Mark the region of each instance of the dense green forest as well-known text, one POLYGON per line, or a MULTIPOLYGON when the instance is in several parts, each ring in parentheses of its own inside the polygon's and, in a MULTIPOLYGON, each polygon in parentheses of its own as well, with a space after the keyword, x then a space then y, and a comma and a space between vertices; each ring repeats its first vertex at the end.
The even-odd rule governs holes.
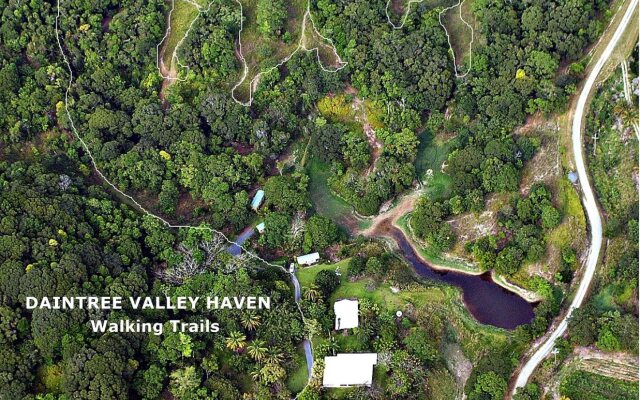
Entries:
MULTIPOLYGON (((275 269, 256 269, 253 260, 232 257, 225 250, 228 244, 206 231, 191 230, 169 231, 155 219, 144 217, 110 197, 99 185, 91 184, 66 156, 54 156, 35 163, 0 162, 0 203, 2 210, 0 245, 0 287, 2 331, 0 351, 3 357, 0 391, 0 399, 33 398, 33 393, 50 393, 45 399, 91 399, 158 398, 165 389, 180 399, 218 398, 237 399, 242 391, 254 391, 257 398, 267 398, 273 383, 297 368, 296 348, 306 332, 285 274, 275 269), (221 293, 231 296, 269 295, 276 306, 270 310, 246 311, 197 309, 193 311, 139 310, 35 310, 27 314, 24 309, 25 296, 66 296, 215 296, 221 293), (198 321, 203 318, 218 321, 223 328, 221 334, 186 334, 167 331, 161 337, 150 333, 92 334, 87 320, 97 318, 126 319, 165 323, 169 320, 198 321), (255 375, 257 384, 251 387, 238 385, 255 375), (256 348, 260 351, 260 358, 251 352, 256 348)), ((279 394, 287 398, 286 388, 279 394)))
MULTIPOLYGON (((236 103, 230 91, 243 71, 235 47, 241 20, 237 1, 221 0, 207 5, 176 52, 181 65, 173 82, 161 76, 158 61, 171 4, 161 0, 61 1, 59 12, 54 2, 0 0, 0 308, 1 332, 0 399, 154 399, 170 396, 179 399, 288 399, 301 385, 288 384, 305 365, 298 348, 306 335, 332 329, 330 299, 341 285, 332 274, 318 273, 303 297, 304 324, 286 274, 245 257, 231 257, 222 238, 208 230, 168 230, 158 219, 138 213, 128 200, 106 189, 92 165, 93 160, 108 179, 153 212, 175 223, 204 224, 232 236, 259 220, 265 222, 266 232, 249 245, 270 261, 316 250, 325 255, 349 260, 347 274, 353 281, 367 277, 390 284, 418 285, 402 260, 377 243, 351 239, 329 218, 315 213, 309 193, 310 179, 303 163, 311 157, 327 166, 329 188, 362 215, 375 215, 384 203, 407 190, 418 180, 415 163, 421 139, 443 128, 456 133, 446 171, 456 183, 449 197, 420 200, 412 220, 418 235, 444 251, 457 240, 442 222, 449 215, 482 210, 487 194, 511 193, 511 206, 500 216, 501 236, 482 238, 468 246, 485 267, 509 275, 523 262, 538 260, 544 252, 543 232, 557 225, 563 216, 551 202, 549 188, 539 184, 525 194, 518 193, 521 170, 539 146, 535 139, 510 135, 531 114, 561 112, 582 74, 582 51, 601 34, 608 4, 603 1, 544 0, 539 2, 474 0, 472 10, 478 21, 478 41, 465 78, 456 80, 445 33, 438 22, 439 5, 413 4, 403 29, 394 29, 387 23, 384 0, 312 1, 309 6, 318 30, 331 40, 348 65, 333 74, 322 69, 313 53, 298 52, 283 66, 261 76, 250 108, 236 103), (134 311, 106 312, 31 312, 24 309, 25 296, 99 295, 112 296, 184 296, 215 294, 271 295, 276 308, 258 313, 134 311), (91 334, 87 321, 99 317, 163 322, 173 317, 195 321, 205 318, 221 322, 222 334, 91 334), (258 189, 265 190, 265 205, 254 214, 248 204, 258 189), (72 74, 68 70, 56 41, 56 28, 72 74), (89 154, 75 136, 85 141, 89 154)), ((379 391, 354 390, 352 398, 450 398, 424 382, 440 379, 455 385, 440 351, 448 343, 488 348, 473 352, 473 369, 464 389, 470 399, 500 399, 527 343, 542 332, 559 309, 563 293, 547 284, 548 299, 537 307, 535 321, 496 341, 467 320, 452 328, 445 313, 418 313, 398 321, 380 298, 363 303, 363 326, 349 343, 320 343, 317 358, 341 348, 385 352, 379 391)), ((287 3, 257 1, 256 32, 260 39, 292 43, 285 19, 287 3)), ((637 226, 623 213, 610 226, 611 236, 637 234, 637 226)), ((314 381, 300 398, 313 399, 327 396, 314 381)), ((273 48, 257 45, 256 58, 273 59, 273 48)), ((618 337, 618 350, 634 347, 618 337)), ((624 313, 621 324, 633 323, 624 313)), ((568 265, 576 255, 567 251, 568 265)))

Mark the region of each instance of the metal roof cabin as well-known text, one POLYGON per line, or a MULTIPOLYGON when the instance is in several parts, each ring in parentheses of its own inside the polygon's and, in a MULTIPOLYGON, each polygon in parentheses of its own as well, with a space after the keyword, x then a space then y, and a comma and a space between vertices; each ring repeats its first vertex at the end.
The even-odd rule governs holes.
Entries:
POLYGON ((264 191, 260 189, 256 193, 253 198, 251 203, 251 207, 255 212, 260 207, 264 199, 265 193, 264 191))
POLYGON ((318 252, 314 252, 316 253, 312 253, 297 257, 297 263, 301 265, 312 265, 318 262, 320 258, 320 256, 318 252))
POLYGON ((325 357, 325 366, 323 376, 323 386, 337 388, 341 387, 362 386, 371 386, 373 378, 373 366, 377 364, 377 353, 354 353, 352 354, 338 354, 334 356, 325 357))
POLYGON ((257 225, 256 226, 257 231, 261 234, 264 233, 265 229, 265 224, 266 223, 262 222, 257 225))

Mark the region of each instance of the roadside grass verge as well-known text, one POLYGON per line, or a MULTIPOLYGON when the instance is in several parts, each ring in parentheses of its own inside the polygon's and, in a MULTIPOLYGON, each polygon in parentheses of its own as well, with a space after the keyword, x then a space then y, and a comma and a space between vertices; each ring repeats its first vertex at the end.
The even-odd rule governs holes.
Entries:
POLYGON ((295 361, 297 368, 290 374, 286 384, 288 389, 293 393, 298 393, 304 389, 306 385, 308 380, 306 359, 303 347, 299 346, 295 355, 295 361))
POLYGON ((629 400, 634 400, 638 398, 638 382, 630 382, 616 379, 580 370, 571 373, 562 380, 560 384, 560 394, 568 398, 577 399, 606 399, 629 400))

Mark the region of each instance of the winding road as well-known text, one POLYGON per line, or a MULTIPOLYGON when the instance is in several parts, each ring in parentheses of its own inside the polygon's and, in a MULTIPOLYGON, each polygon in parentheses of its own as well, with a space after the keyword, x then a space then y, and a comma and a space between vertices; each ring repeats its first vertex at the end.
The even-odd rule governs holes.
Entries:
POLYGON ((591 235, 591 246, 588 253, 584 274, 566 315, 553 331, 521 368, 516 378, 511 397, 515 394, 517 388, 525 386, 536 368, 550 353, 554 347, 555 341, 565 333, 568 325, 568 320, 575 309, 580 307, 586 295, 596 270, 602 243, 602 222, 594 194, 590 184, 584 161, 582 145, 582 132, 585 109, 596 80, 606 62, 610 58, 615 47, 632 19, 634 12, 638 7, 638 0, 631 0, 615 32, 595 65, 589 74, 577 102, 572 122, 572 144, 575 161, 583 194, 582 201, 588 217, 591 235))

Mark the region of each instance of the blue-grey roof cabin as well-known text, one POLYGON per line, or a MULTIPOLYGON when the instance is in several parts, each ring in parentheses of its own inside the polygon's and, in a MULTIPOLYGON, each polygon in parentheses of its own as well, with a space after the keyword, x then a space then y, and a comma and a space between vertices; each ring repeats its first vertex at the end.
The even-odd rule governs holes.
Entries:
POLYGON ((251 207, 253 210, 257 210, 261 205, 264 199, 265 194, 263 190, 258 190, 253 198, 252 202, 251 203, 251 207))

